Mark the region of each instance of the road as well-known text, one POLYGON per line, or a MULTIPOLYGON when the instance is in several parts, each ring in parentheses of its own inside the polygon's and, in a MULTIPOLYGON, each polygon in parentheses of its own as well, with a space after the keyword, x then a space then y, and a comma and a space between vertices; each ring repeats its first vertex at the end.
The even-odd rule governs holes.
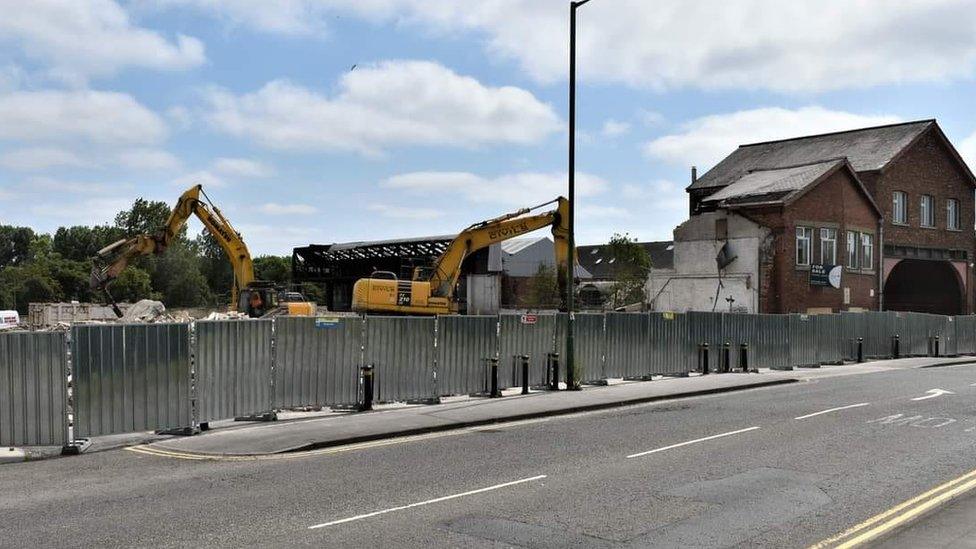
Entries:
POLYGON ((625 547, 723 546, 808 547, 976 468, 976 364, 823 378, 808 382, 416 438, 406 441, 248 461, 185 460, 122 450, 0 467, 0 546, 322 546, 625 547))

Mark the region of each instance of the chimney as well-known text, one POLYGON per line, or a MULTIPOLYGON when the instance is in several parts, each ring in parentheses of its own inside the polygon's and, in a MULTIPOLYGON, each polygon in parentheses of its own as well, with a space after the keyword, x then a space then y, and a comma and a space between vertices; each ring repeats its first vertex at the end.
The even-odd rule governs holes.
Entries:
POLYGON ((697 180, 697 167, 692 165, 691 170, 691 181, 693 185, 697 180))

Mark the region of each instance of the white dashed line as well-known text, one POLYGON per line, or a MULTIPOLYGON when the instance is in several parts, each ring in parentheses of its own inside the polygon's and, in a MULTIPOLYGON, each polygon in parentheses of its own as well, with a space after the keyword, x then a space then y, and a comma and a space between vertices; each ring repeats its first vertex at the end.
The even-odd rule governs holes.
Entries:
POLYGON ((865 402, 861 403, 838 407, 828 409, 805 415, 793 418, 796 420, 801 420, 837 411, 867 406, 871 403, 865 402))
POLYGON ((725 433, 710 436, 694 440, 684 442, 648 451, 638 453, 626 456, 628 459, 632 458, 639 457, 693 444, 747 432, 760 429, 759 425, 752 427, 725 433))

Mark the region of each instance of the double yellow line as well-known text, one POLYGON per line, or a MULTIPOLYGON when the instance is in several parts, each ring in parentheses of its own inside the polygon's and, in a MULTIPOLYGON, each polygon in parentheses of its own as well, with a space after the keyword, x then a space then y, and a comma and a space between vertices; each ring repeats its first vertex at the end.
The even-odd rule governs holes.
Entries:
POLYGON ((906 524, 925 513, 971 490, 976 488, 976 469, 893 507, 847 530, 813 545, 810 549, 821 549, 825 548, 846 549, 857 547, 876 539, 906 524))

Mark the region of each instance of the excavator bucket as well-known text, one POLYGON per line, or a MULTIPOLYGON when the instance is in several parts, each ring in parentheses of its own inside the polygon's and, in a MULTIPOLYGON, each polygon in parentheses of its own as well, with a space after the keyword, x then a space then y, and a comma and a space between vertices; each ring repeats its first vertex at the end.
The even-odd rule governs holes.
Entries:
POLYGON ((103 269, 97 265, 93 265, 90 274, 90 288, 98 290, 104 289, 108 283, 108 279, 103 269))

